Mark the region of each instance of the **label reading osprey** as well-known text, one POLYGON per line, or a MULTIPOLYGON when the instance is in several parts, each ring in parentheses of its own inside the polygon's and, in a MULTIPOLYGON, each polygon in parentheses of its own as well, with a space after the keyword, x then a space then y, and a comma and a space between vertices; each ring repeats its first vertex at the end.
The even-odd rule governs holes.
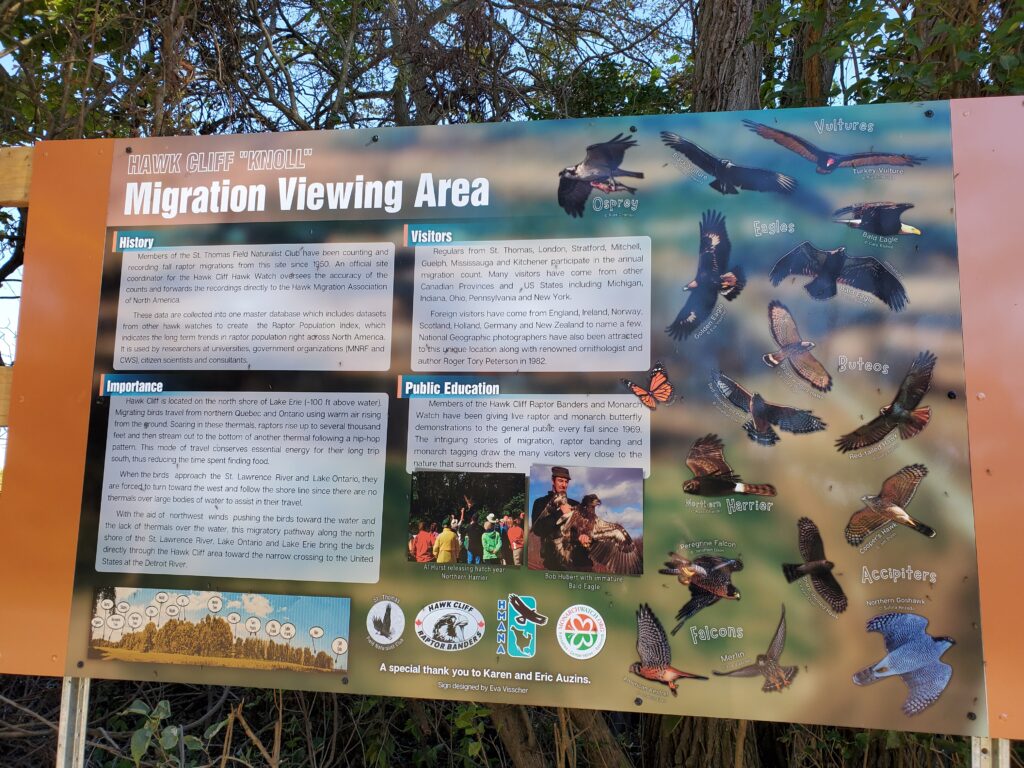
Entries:
POLYGON ((447 651, 462 651, 475 645, 483 638, 485 630, 485 620, 481 612, 472 605, 456 601, 439 601, 425 606, 418 614, 415 621, 416 636, 427 646, 436 650, 447 651))

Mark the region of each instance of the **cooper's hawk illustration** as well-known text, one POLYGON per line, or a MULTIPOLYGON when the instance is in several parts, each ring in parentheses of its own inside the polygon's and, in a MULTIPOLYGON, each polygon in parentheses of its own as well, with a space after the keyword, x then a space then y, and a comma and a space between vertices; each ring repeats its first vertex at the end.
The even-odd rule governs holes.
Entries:
POLYGON ((734 164, 730 160, 718 158, 694 143, 672 132, 662 132, 661 137, 664 144, 683 155, 698 168, 714 178, 709 186, 722 194, 738 194, 739 189, 763 192, 791 193, 797 188, 797 181, 791 177, 777 172, 734 164))
POLYGON ((899 429, 901 439, 908 439, 916 435, 927 426, 931 417, 931 407, 918 407, 930 387, 932 376, 937 357, 929 351, 924 351, 917 356, 901 383, 896 395, 890 404, 880 409, 880 415, 861 427, 839 438, 836 442, 837 449, 842 452, 863 448, 881 441, 893 430, 899 429))
POLYGON ((848 600, 840 585, 831 572, 835 564, 826 559, 823 542, 818 528, 812 520, 802 516, 798 521, 798 547, 804 562, 799 564, 781 564, 787 582, 791 583, 808 575, 816 592, 838 613, 845 611, 848 605, 848 600))
POLYGON ((734 572, 742 570, 743 564, 741 560, 712 555, 703 555, 691 561, 672 551, 669 562, 658 573, 676 576, 679 583, 689 588, 691 598, 676 614, 677 625, 670 631, 674 635, 684 626, 685 622, 702 609, 715 604, 721 599, 739 600, 741 596, 739 590, 732 584, 731 579, 734 572))
POLYGON ((809 433, 825 429, 826 424, 810 411, 781 405, 775 405, 764 400, 760 394, 752 394, 726 375, 719 372, 716 376, 714 382, 718 390, 735 407, 753 417, 742 426, 750 439, 760 445, 771 446, 778 442, 779 436, 771 426, 777 426, 782 430, 797 434, 809 433))
POLYGON ((875 617, 868 621, 866 627, 868 632, 879 632, 884 638, 887 654, 882 660, 859 671, 853 675, 853 682, 858 685, 867 685, 889 676, 899 675, 908 688, 908 696, 902 706, 903 712, 909 716, 918 714, 931 705, 941 696, 952 676, 952 667, 941 661, 942 655, 951 647, 956 644, 954 639, 946 636, 932 637, 925 632, 928 622, 928 618, 912 613, 887 613, 875 617))
POLYGON ((695 441, 686 459, 686 465, 695 476, 682 485, 684 493, 703 496, 723 496, 735 494, 744 495, 776 496, 775 486, 768 484, 745 484, 724 459, 724 442, 715 434, 709 434, 695 441))
POLYGON ((783 666, 778 663, 784 649, 786 632, 785 609, 783 604, 780 621, 773 638, 765 654, 758 654, 754 663, 728 672, 712 671, 717 676, 752 677, 763 676, 765 680, 761 690, 765 692, 781 691, 790 685, 798 671, 798 666, 783 666))
POLYGON ((661 622, 647 604, 641 604, 637 611, 637 640, 636 647, 640 659, 639 663, 634 662, 629 668, 632 673, 644 678, 667 685, 673 696, 677 696, 676 680, 683 678, 707 680, 707 677, 682 671, 672 666, 672 655, 670 646, 661 622))
POLYGON ((846 224, 851 228, 858 229, 881 236, 905 235, 909 234, 920 235, 920 230, 901 221, 902 213, 914 207, 913 203, 867 202, 841 208, 833 213, 833 222, 846 224))
POLYGON ((572 217, 582 217, 589 197, 594 187, 606 193, 625 191, 633 194, 637 190, 618 181, 617 175, 643 179, 644 173, 620 169, 626 149, 636 146, 636 140, 618 134, 609 141, 588 145, 584 160, 574 166, 568 167, 559 172, 558 203, 572 217))
POLYGON ((853 513, 844 531, 846 539, 852 546, 857 546, 869 535, 890 521, 906 526, 928 537, 933 537, 937 534, 931 527, 910 516, 905 509, 913 498, 920 483, 929 472, 922 463, 904 467, 898 472, 885 480, 877 496, 865 495, 861 500, 867 505, 853 513))
POLYGON ((817 300, 824 301, 837 295, 837 283, 874 295, 894 311, 901 311, 908 302, 905 288, 897 276, 878 260, 871 257, 849 257, 844 247, 828 250, 818 249, 807 240, 785 254, 773 267, 769 276, 772 284, 778 286, 787 276, 800 275, 814 278, 804 286, 807 293, 817 300))
POLYGON ((780 348, 776 352, 763 355, 764 362, 771 367, 776 367, 787 361, 795 373, 819 391, 828 392, 832 387, 832 377, 810 351, 816 344, 802 338, 793 316, 786 306, 774 299, 768 306, 769 325, 773 338, 780 348))

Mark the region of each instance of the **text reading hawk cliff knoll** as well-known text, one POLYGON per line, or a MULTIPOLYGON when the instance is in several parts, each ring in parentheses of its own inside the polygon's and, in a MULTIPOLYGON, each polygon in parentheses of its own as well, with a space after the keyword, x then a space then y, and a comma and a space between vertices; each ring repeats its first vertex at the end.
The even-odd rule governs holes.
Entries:
POLYGON ((592 371, 648 368, 650 357, 650 302, 651 258, 649 237, 615 237, 609 238, 506 241, 485 241, 456 245, 416 246, 416 285, 413 324, 412 369, 419 371, 592 371))

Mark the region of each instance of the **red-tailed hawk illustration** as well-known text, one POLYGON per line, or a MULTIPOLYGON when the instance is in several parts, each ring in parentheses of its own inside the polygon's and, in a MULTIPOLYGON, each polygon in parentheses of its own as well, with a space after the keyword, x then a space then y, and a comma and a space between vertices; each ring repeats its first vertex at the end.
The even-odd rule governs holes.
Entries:
POLYGON ((764 362, 771 367, 777 367, 785 362, 789 363, 795 373, 819 391, 828 392, 832 387, 832 377, 810 351, 816 344, 802 338, 796 323, 789 309, 779 301, 773 300, 768 306, 769 327, 774 340, 779 346, 778 351, 763 355, 764 362))
POLYGON ((707 680, 707 677, 682 671, 672 666, 672 655, 670 646, 661 622, 647 604, 641 604, 637 611, 637 652, 640 658, 639 664, 635 662, 629 667, 632 673, 649 680, 667 685, 673 696, 677 696, 677 686, 675 681, 682 678, 707 680))

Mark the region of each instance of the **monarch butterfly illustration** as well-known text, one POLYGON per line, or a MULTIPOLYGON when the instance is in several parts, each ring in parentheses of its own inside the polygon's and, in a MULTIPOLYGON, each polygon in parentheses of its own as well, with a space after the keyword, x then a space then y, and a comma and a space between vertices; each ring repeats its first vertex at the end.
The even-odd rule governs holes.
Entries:
POLYGON ((666 404, 671 403, 674 397, 674 386, 669 379, 666 369, 660 362, 656 362, 654 366, 648 371, 649 382, 646 388, 627 379, 622 379, 623 384, 640 399, 641 403, 651 410, 655 410, 658 402, 666 404))

